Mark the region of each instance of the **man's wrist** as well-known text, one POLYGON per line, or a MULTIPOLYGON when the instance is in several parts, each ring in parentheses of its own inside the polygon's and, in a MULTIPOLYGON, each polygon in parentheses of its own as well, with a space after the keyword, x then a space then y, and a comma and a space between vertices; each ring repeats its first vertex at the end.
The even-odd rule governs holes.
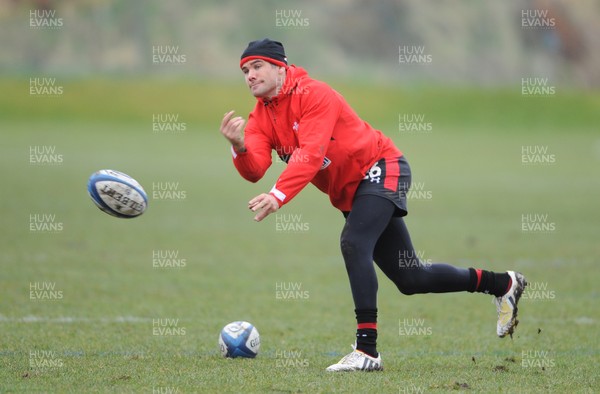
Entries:
POLYGON ((283 202, 278 199, 276 195, 272 192, 270 192, 269 195, 272 196, 275 201, 276 201, 278 208, 282 208, 281 207, 283 203, 283 202))
POLYGON ((243 144, 239 145, 232 145, 232 146, 236 153, 245 153, 246 151, 245 145, 243 144))

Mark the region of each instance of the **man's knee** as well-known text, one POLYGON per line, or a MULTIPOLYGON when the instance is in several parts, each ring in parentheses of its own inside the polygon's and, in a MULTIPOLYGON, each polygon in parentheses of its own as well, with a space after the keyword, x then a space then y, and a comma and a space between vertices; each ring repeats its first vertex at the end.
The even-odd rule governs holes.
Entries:
POLYGON ((426 280, 424 270, 422 266, 416 267, 411 270, 404 270, 396 279, 395 283, 400 292, 405 295, 411 295, 415 294, 422 293, 423 284, 426 280))
POLYGON ((340 241, 341 250, 344 257, 352 256, 353 255, 360 251, 361 247, 360 237, 356 234, 350 231, 344 230, 342 233, 340 241))
POLYGON ((404 276, 402 276, 395 281, 395 284, 400 292, 405 295, 411 295, 415 294, 414 287, 412 284, 410 279, 404 278, 404 276))

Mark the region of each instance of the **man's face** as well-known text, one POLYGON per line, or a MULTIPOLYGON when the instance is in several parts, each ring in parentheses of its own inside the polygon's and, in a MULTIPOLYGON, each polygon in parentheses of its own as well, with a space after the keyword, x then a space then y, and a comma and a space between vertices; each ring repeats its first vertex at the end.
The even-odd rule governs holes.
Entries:
POLYGON ((260 59, 255 59, 247 62, 242 65, 242 71, 244 74, 246 82, 251 92, 255 97, 266 98, 276 96, 285 78, 285 68, 277 66, 260 59))

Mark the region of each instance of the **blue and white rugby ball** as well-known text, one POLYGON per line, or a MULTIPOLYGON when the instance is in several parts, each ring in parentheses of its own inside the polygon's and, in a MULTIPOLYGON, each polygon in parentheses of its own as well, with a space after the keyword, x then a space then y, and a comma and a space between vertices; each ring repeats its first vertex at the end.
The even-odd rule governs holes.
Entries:
POLYGON ((135 179, 121 172, 107 169, 95 172, 90 176, 87 187, 90 196, 98 208, 107 213, 113 216, 121 218, 134 218, 144 213, 148 204, 148 200, 147 195, 143 188, 135 179))
POLYGON ((222 330, 219 337, 219 345, 222 356, 230 358, 242 357, 247 358, 254 358, 258 353, 260 345, 260 337, 258 331, 251 323, 243 321, 237 321, 227 324, 222 330))

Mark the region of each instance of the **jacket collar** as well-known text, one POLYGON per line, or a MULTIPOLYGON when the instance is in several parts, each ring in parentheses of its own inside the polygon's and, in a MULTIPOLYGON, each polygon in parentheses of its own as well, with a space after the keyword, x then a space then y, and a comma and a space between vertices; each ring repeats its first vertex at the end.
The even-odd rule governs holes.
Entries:
POLYGON ((265 106, 272 104, 277 105, 279 101, 283 100, 292 94, 297 86, 300 79, 308 75, 306 71, 302 68, 294 65, 290 65, 287 69, 286 74, 286 78, 277 95, 273 97, 269 98, 260 98, 257 100, 261 100, 265 106))

